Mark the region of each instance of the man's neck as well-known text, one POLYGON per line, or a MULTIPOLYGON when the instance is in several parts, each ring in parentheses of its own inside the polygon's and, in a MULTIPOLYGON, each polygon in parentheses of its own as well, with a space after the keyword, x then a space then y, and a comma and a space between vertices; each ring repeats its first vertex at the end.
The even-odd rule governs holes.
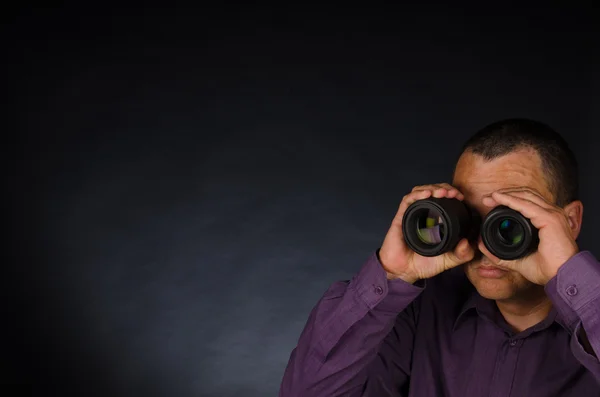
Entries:
POLYGON ((496 301, 497 306, 507 323, 517 332, 521 332, 543 321, 548 315, 552 308, 552 304, 550 300, 543 291, 523 297, 517 297, 507 300, 500 300, 496 301))

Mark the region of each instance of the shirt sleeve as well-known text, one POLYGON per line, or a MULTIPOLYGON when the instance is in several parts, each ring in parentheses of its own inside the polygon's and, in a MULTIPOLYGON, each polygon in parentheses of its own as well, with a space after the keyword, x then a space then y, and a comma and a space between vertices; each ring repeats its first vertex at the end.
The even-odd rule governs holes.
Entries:
POLYGON ((572 331, 571 348, 574 355, 596 378, 600 384, 600 262, 588 251, 581 251, 562 265, 557 274, 546 286, 546 292, 568 327, 572 331), (582 345, 580 339, 582 327, 584 329, 590 344, 596 356, 588 353, 582 345))
POLYGON ((424 288, 424 283, 415 285, 399 280, 388 280, 385 272, 378 259, 378 252, 374 252, 354 277, 349 281, 336 282, 330 287, 312 310, 296 346, 292 351, 280 387, 279 397, 330 397, 339 396, 356 397, 368 395, 389 396, 399 396, 399 390, 408 383, 415 325, 415 301, 424 288))

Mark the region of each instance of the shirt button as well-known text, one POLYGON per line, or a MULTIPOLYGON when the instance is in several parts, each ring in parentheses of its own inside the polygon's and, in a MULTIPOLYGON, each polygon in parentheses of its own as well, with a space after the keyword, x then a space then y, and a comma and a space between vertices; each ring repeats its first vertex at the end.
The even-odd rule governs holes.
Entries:
POLYGON ((512 347, 516 346, 517 342, 516 340, 510 340, 509 344, 511 345, 509 346, 514 346, 512 347))
POLYGON ((379 295, 382 295, 383 293, 384 292, 382 287, 380 286, 376 286, 374 289, 375 293, 379 295))
POLYGON ((578 290, 575 285, 570 285, 566 290, 567 295, 572 296, 573 296, 577 295, 578 291, 578 290))

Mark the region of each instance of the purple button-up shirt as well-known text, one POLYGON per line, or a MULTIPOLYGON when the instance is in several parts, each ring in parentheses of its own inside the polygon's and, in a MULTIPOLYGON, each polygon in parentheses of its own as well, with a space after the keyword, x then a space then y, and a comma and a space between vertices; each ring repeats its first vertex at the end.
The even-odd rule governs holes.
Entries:
POLYGON ((582 251, 566 262, 544 289, 554 305, 546 320, 522 332, 516 333, 507 324, 494 302, 480 296, 459 267, 413 285, 400 280, 388 280, 375 251, 351 281, 333 283, 312 311, 287 366, 280 389, 279 397, 438 396, 474 397, 479 396, 520 396, 529 397, 558 396, 600 396, 600 312, 600 264, 590 252, 582 251), (587 353, 579 338, 582 326, 595 355, 587 353))

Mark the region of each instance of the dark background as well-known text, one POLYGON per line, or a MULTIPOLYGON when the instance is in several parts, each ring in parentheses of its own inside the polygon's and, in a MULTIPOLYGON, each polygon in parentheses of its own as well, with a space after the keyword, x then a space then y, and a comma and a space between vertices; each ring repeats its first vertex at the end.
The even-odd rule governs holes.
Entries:
POLYGON ((282 9, 226 7, 219 9, 17 9, 2 14, 7 125, 5 139, 7 259, 3 279, 2 383, 19 385, 22 394, 101 396, 276 396, 286 363, 313 305, 333 281, 350 278, 381 242, 400 201, 414 185, 448 181, 461 142, 486 124, 507 117, 531 117, 548 123, 566 136, 580 160, 585 218, 581 247, 595 252, 593 223, 598 223, 599 76, 595 17, 590 10, 499 8, 485 10, 425 5, 387 9, 296 7, 282 9))

